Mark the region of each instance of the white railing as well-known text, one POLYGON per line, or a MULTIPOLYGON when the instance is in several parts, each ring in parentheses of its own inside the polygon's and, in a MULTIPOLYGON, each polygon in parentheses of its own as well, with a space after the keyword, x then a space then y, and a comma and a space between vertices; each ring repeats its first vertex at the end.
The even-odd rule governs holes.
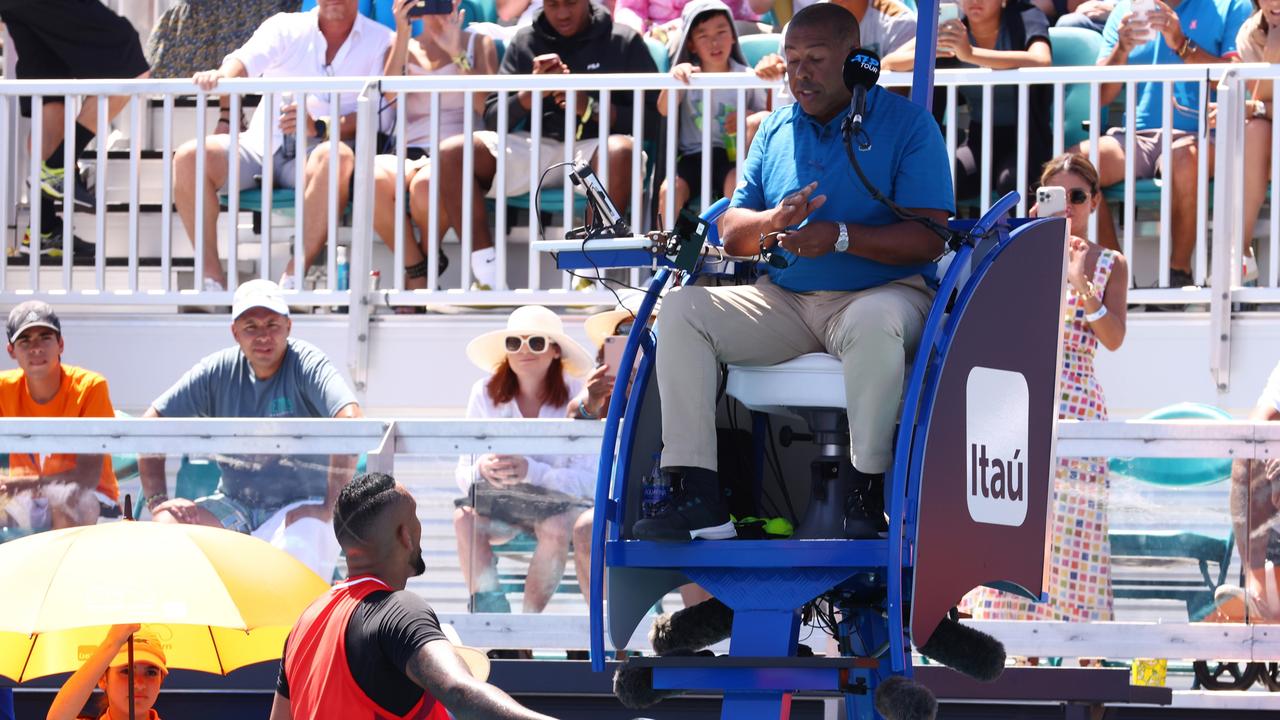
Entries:
MULTIPOLYGON (((394 472, 396 454, 455 456, 459 453, 592 453, 598 448, 603 423, 562 420, 423 420, 367 419, 355 420, 145 419, 107 420, 0 419, 0 452, 167 453, 283 453, 316 454, 368 452, 370 469, 394 472)), ((1274 625, 1241 626, 1165 621, 1158 623, 1128 621, 1116 623, 974 623, 1002 637, 1011 654, 1271 661, 1280 660, 1274 625)), ((1280 423, 1247 422, 1132 421, 1126 422, 1061 422, 1056 447, 1062 457, 1086 456, 1275 458, 1280 455, 1280 423)), ((570 648, 585 647, 585 613, 569 616, 448 615, 450 620, 466 630, 467 641, 481 646, 570 648)), ((1176 504, 1179 494, 1171 491, 1160 498, 1176 504)), ((1152 516, 1151 527, 1161 527, 1168 523, 1152 516)))
MULTIPOLYGON (((207 96, 185 81, 46 82, 0 81, 0 137, 16 138, 29 123, 16 123, 16 96, 34 94, 65 96, 68 100, 105 94, 130 96, 127 108, 135 136, 131 139, 126 186, 128 225, 123 231, 128 260, 119 280, 103 260, 110 249, 120 247, 118 235, 110 233, 107 209, 108 175, 103 151, 96 166, 98 198, 93 220, 98 251, 91 276, 82 278, 72 256, 64 256, 59 272, 51 276, 35 262, 24 273, 12 274, 0 255, 0 302, 10 302, 31 294, 55 297, 63 302, 77 300, 139 304, 227 304, 228 295, 204 293, 200 287, 205 244, 212 242, 197 225, 190 264, 195 275, 194 290, 177 290, 174 280, 175 258, 184 256, 188 246, 174 239, 183 232, 173 230, 171 155, 186 133, 202 144, 207 130, 207 96), (159 218, 155 235, 144 230, 140 151, 160 151, 159 218), (174 98, 193 95, 197 98, 194 122, 183 125, 174 98), (141 260, 149 256, 159 259, 159 277, 140 277, 141 260), (153 98, 160 98, 159 132, 147 132, 152 113, 146 106, 153 98), (148 135, 160 137, 154 144, 147 141, 148 135)), ((649 166, 663 167, 673 175, 676 156, 676 112, 669 112, 663 129, 656 132, 663 142, 661 158, 649 156, 660 146, 646 135, 639 97, 643 91, 685 88, 667 75, 536 76, 349 78, 224 81, 217 93, 229 95, 233 118, 238 116, 243 93, 262 93, 274 117, 279 93, 361 93, 361 110, 367 118, 379 117, 381 126, 405 127, 404 97, 410 93, 429 93, 431 106, 437 109, 442 93, 461 93, 468 101, 480 92, 498 92, 501 100, 520 90, 563 90, 572 101, 580 91, 600 91, 604 119, 599 132, 604 138, 609 134, 608 110, 613 99, 627 93, 633 101, 634 148, 630 164, 632 180, 627 212, 634 229, 647 229, 656 188, 644 186, 649 166), (379 92, 400 100, 387 109, 379 92)), ((471 304, 507 304, 539 301, 557 304, 593 304, 611 297, 602 290, 586 293, 568 292, 573 279, 566 273, 545 279, 543 260, 519 241, 540 232, 536 214, 528 232, 506 233, 508 204, 503 187, 505 164, 499 162, 491 224, 499 229, 495 238, 499 282, 493 293, 470 292, 471 213, 462 212, 458 279, 442 282, 434 250, 442 240, 436 221, 431 222, 426 243, 429 274, 427 290, 405 290, 404 263, 405 227, 395 223, 390 277, 376 296, 370 296, 367 273, 370 259, 377 257, 372 229, 372 171, 367 154, 357 160, 353 198, 351 291, 358 297, 398 305, 464 302, 471 304), (522 268, 516 266, 517 250, 527 253, 522 268)), ((1018 87, 1018 118, 1028 119, 1031 85, 1050 85, 1055 100, 1052 116, 1053 152, 1061 151, 1075 118, 1064 116, 1064 97, 1078 85, 1087 85, 1091 100, 1088 137, 1096 160, 1096 140, 1102 133, 1100 98, 1102 84, 1113 77, 1124 84, 1127 128, 1132 131, 1134 94, 1138 82, 1163 83, 1165 147, 1170 143, 1174 101, 1173 83, 1191 82, 1199 85, 1199 131, 1202 146, 1211 131, 1205 121, 1211 89, 1228 69, 1239 79, 1275 76, 1274 70, 1252 66, 1209 65, 1205 66, 1081 67, 1007 71, 947 70, 936 73, 936 84, 946 92, 945 117, 957 119, 957 87, 978 84, 989 103, 997 86, 1018 87)), ((1131 145, 1127 157, 1122 213, 1122 247, 1128 255, 1142 257, 1157 269, 1138 282, 1146 286, 1154 274, 1158 288, 1135 288, 1130 299, 1145 303, 1210 301, 1208 290, 1189 292, 1162 288, 1168 284, 1172 195, 1169 182, 1160 182, 1159 230, 1152 243, 1140 236, 1131 145)), ((1215 243, 1226 243, 1227 214, 1239 212, 1238 196, 1224 196, 1210 208, 1208 155, 1201 152, 1196 194, 1199 217, 1193 275, 1201 285, 1209 281, 1209 254, 1215 243)), ((237 193, 228 193, 229 210, 222 222, 230 293, 239 281, 238 260, 256 250, 259 276, 277 278, 269 260, 273 252, 270 192, 263 195, 262 237, 247 242, 241 239, 237 193)), ((302 291, 290 301, 298 305, 348 305, 350 295, 336 287, 335 238, 340 236, 341 213, 333 200, 337 195, 337 176, 332 174, 328 183, 327 255, 323 263, 329 281, 314 292, 302 291)), ((747 89, 778 87, 750 77, 708 74, 695 76, 690 91, 706 94, 717 88, 737 89, 741 106, 747 89)), ((21 196, 26 182, 38 181, 39 163, 28 158, 24 163, 5 163, 11 172, 0 173, 0 197, 21 196)), ((1264 287, 1246 291, 1247 298, 1258 303, 1279 301, 1275 241, 1260 246, 1268 261, 1264 268, 1264 287)), ((0 207, 0 226, 16 226, 20 236, 24 212, 34 230, 48 226, 36 204, 28 211, 5 204, 0 207)), ((982 190, 977 202, 984 211, 991 201, 991 128, 984 128, 982 190)), ((305 222, 300 192, 294 201, 292 256, 301 257, 305 222)), ((1025 162, 1027 124, 1019 125, 1018 187, 1031 184, 1025 162)), ((1240 145, 1241 125, 1220 126, 1217 131, 1217 145, 1240 145)), ((408 204, 401 162, 397 171, 398 189, 395 199, 395 217, 402 218, 408 204)), ((529 131, 541 136, 541 95, 534 94, 529 131)), ((573 156, 575 117, 566 110, 565 159, 573 156)), ((84 223, 84 215, 64 212, 61 229, 65 237, 84 223)), ((432 218, 440 217, 440 184, 432 182, 428 204, 432 218)), ((702 192, 704 204, 711 199, 709 153, 704 153, 702 192)), ((947 122, 945 135, 948 151, 954 155, 958 140, 958 121, 947 122)), ((911 82, 910 73, 885 73, 881 84, 903 87, 911 82)), ((1276 239, 1280 221, 1273 201, 1265 239, 1276 239)), ((474 155, 467 144, 462 161, 462 177, 474 176, 474 155)), ((374 122, 361 123, 356 138, 373 144, 374 122)), ((572 207, 572 189, 562 178, 561 198, 565 207, 572 207)), ((432 177, 439 177, 439 152, 429 161, 432 177)), ((439 144, 438 112, 433 114, 432 140, 439 144)), ((463 206, 471 203, 473 190, 468 182, 463 189, 463 206)), ((506 125, 505 103, 498 102, 498 124, 506 125)), ((295 268, 294 280, 303 288, 304 271, 299 263, 295 268)), ((1166 151, 1162 159, 1163 175, 1169 176, 1171 157, 1166 151)), ((197 216, 211 211, 197 193, 197 216)), ((745 137, 745 113, 739 113, 737 131, 745 137)), ((402 158, 405 150, 403 137, 398 138, 394 152, 402 158)), ((703 143, 710 143, 710 122, 703 122, 703 143)), ((1218 154, 1217 167, 1240 158, 1218 154)), ((639 270, 622 279, 635 285, 641 278, 639 270)), ((237 163, 230 163, 228 188, 236 177, 237 163)), ((243 139, 233 126, 231 141, 234 147, 243 139)), ((269 166, 263 168, 264 184, 273 180, 269 166)), ((601 164, 600 175, 608 183, 608 164, 601 164)), ((33 122, 33 140, 39 142, 39 122, 33 122)), ((203 171, 203 152, 198 152, 198 178, 203 171)), ((1219 107, 1220 116, 1233 118, 1228 107, 1219 107)), ((500 149, 505 148, 508 134, 500 132, 500 149)), ((666 201, 674 201, 674 188, 669 184, 666 201)), ((304 152, 304 139, 298 134, 298 153, 304 152)), ((293 182, 304 179, 300 163, 293 182)), ((467 130, 477 129, 467 113, 467 130)), ((105 104, 99 101, 99 116, 105 115, 105 104)), ((1235 93, 1233 103, 1239 105, 1242 93, 1235 93)), ((745 152, 737 155, 739 170, 745 152)), ((538 184, 531 171, 530 185, 538 184)))

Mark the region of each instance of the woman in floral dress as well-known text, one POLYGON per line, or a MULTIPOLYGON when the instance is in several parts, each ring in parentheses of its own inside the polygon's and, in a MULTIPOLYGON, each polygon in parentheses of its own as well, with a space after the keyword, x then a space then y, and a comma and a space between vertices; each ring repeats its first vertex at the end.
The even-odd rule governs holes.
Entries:
MULTIPOLYGON (((1083 155, 1067 153, 1045 163, 1040 186, 1062 186, 1066 191, 1070 237, 1067 298, 1063 321, 1063 346, 1059 414, 1060 419, 1107 420, 1105 395, 1095 376, 1093 362, 1099 344, 1114 352, 1125 338, 1128 267, 1124 256, 1087 240, 1089 217, 1102 200, 1096 170, 1083 155)), ((1055 481, 1051 520, 1052 542, 1047 603, 1033 602, 1021 596, 982 587, 968 594, 962 607, 978 619, 1009 620, 1104 621, 1113 620, 1107 509, 1108 477, 1106 458, 1059 458, 1055 481)))

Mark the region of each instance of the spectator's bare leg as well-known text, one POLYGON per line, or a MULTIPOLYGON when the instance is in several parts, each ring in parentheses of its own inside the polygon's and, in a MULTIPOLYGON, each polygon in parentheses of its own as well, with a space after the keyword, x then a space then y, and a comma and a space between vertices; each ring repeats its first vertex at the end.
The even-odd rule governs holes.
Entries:
MULTIPOLYGON (((471 212, 472 232, 471 246, 473 255, 479 251, 493 247, 492 233, 489 229, 485 195, 496 174, 497 161, 483 141, 462 134, 447 139, 440 145, 440 163, 439 206, 443 221, 462 237, 461 227, 463 212, 471 212), (467 141, 473 143, 473 171, 470 176, 463 178, 463 163, 464 145, 467 141), (462 204, 464 182, 472 186, 472 203, 470 209, 463 209, 462 204)), ((415 198, 427 190, 429 186, 413 192, 415 198)), ((477 282, 492 285, 486 278, 477 277, 477 282)), ((430 196, 422 194, 424 200, 430 196)), ((473 271, 477 268, 473 262, 473 271)))
MULTIPOLYGON (((374 230, 393 253, 395 249, 395 230, 397 221, 404 225, 404 266, 409 267, 420 264, 424 258, 418 243, 414 241, 413 229, 407 216, 396 218, 396 157, 392 155, 379 155, 375 158, 374 177, 375 186, 374 201, 374 230)), ((426 288, 426 277, 404 279, 406 289, 426 288)), ((410 207, 410 199, 406 194, 405 203, 406 210, 410 207)), ((413 177, 406 175, 406 185, 413 177)))
POLYGON ((691 607, 712 598, 712 595, 700 586, 694 583, 689 583, 679 587, 678 589, 685 607, 691 607))
POLYGON ((479 592, 495 591, 499 589, 494 556, 490 546, 489 522, 487 518, 480 516, 470 507, 461 507, 454 510, 454 525, 458 546, 460 565, 469 594, 473 595, 479 592))
MULTIPOLYGON (((311 152, 306 161, 304 197, 304 271, 312 265, 324 250, 328 242, 329 204, 329 178, 332 166, 330 159, 330 142, 320 144, 311 152)), ((337 172, 337 212, 341 215, 349 201, 351 177, 354 171, 354 153, 345 143, 337 142, 338 166, 333 170, 337 172)), ((293 275, 295 258, 287 263, 284 275, 293 275)))
MULTIPOLYGON (((738 152, 744 159, 754 138, 762 123, 769 115, 770 111, 759 111, 748 116, 746 122, 747 139, 745 145, 739 143, 738 152)), ((731 193, 726 193, 727 197, 731 193)))
POLYGON ((50 502, 49 506, 52 530, 65 528, 91 525, 97 522, 100 513, 98 500, 94 492, 71 483, 65 483, 55 486, 48 486, 44 491, 50 502))
MULTIPOLYGON (((46 159, 64 142, 63 104, 59 98, 58 102, 48 101, 44 104, 42 130, 42 159, 46 159)), ((98 132, 98 108, 97 95, 84 98, 81 110, 77 116, 76 122, 87 129, 96 136, 98 132)), ((130 96, 109 96, 107 115, 109 121, 115 117, 128 103, 130 96)), ((138 76, 138 79, 144 79, 150 76, 149 70, 138 76)))
POLYGON ((576 509, 539 521, 533 526, 537 542, 525 581, 523 610, 527 613, 541 613, 546 606, 561 582, 567 560, 572 529, 579 513, 576 509))
POLYGON ((1271 120, 1263 118, 1252 118, 1246 122, 1245 130, 1244 185, 1244 209, 1241 239, 1244 256, 1253 256, 1252 238, 1253 230, 1262 207, 1266 199, 1271 166, 1271 120))
POLYGON ((734 192, 737 184, 737 177, 736 170, 731 169, 725 177, 724 184, 722 188, 723 196, 728 198, 732 198, 734 192))
MULTIPOLYGON (((430 233, 430 204, 431 180, 429 167, 423 167, 408 180, 409 209, 414 225, 417 227, 421 254, 426 258, 433 248, 429 247, 430 233)), ((441 197, 437 201, 437 211, 438 219, 436 223, 438 242, 443 243, 444 235, 453 224, 441 197)))
MULTIPOLYGON (((1184 138, 1172 146, 1172 215, 1170 268, 1190 273, 1197 232, 1197 195, 1199 147, 1193 138, 1184 138)), ((1208 172, 1212 177, 1213 147, 1211 142, 1208 149, 1208 172)))
MULTIPOLYGON (((1124 163, 1125 159, 1123 145, 1113 137, 1103 136, 1099 138, 1098 148, 1099 152, 1097 167, 1099 174, 1100 189, 1124 181, 1124 163)), ((1115 224, 1109 205, 1105 199, 1099 204, 1097 212, 1097 237, 1093 240, 1105 248, 1120 251, 1115 224)), ((1070 151, 1089 157, 1090 143, 1086 140, 1070 151)))
MULTIPOLYGON (((626 135, 609 135, 608 142, 609 181, 607 190, 619 212, 625 214, 629 205, 632 182, 632 167, 633 139, 626 135)), ((599 174, 599 150, 591 162, 599 174)))
MULTIPOLYGON (((194 510, 195 520, 191 524, 215 527, 222 527, 222 525, 214 515, 202 507, 196 506, 194 510)), ((167 510, 161 510, 152 514, 152 520, 158 522, 176 524, 182 524, 184 523, 167 510)))
POLYGON ((675 181, 675 212, 666 206, 668 185, 672 178, 666 178, 661 184, 659 191, 659 197, 662 209, 661 224, 664 228, 673 226, 675 218, 679 215, 679 209, 684 207, 689 200, 690 190, 688 183, 682 178, 676 176, 675 181))
POLYGON ((199 221, 204 231, 204 276, 226 286, 226 278, 218 255, 217 224, 219 213, 218 189, 224 186, 228 172, 228 136, 217 135, 206 138, 205 147, 205 178, 196 179, 197 146, 195 140, 184 143, 174 155, 174 202, 188 237, 194 245, 197 234, 196 228, 199 221), (203 194, 204 212, 202 219, 196 218, 195 211, 197 193, 203 194))
POLYGON ((573 549, 575 572, 583 597, 589 597, 590 589, 590 563, 594 510, 590 508, 579 515, 573 526, 573 549))

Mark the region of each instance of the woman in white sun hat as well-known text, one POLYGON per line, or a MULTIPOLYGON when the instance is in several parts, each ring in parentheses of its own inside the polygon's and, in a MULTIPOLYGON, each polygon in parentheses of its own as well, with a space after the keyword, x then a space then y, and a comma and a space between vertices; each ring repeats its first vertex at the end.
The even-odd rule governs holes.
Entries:
MULTIPOLYGON (((524 613, 542 612, 560 582, 567 559, 573 522, 594 496, 597 463, 595 455, 507 455, 506 454, 461 455, 456 471, 457 482, 467 496, 457 501, 454 521, 463 573, 470 591, 472 612, 510 612, 509 604, 500 590, 491 545, 504 543, 522 531, 532 532, 538 541, 525 582, 524 613)), ((592 369, 592 355, 564 332, 560 317, 542 306, 522 306, 511 313, 505 329, 484 333, 467 346, 467 358, 491 375, 473 385, 466 414, 468 418, 565 418, 570 400, 583 388, 580 378, 592 369)))

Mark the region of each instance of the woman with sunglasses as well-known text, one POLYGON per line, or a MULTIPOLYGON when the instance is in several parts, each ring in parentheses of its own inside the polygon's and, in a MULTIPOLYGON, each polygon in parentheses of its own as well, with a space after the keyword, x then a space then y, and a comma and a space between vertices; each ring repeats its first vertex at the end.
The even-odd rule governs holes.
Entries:
MULTIPOLYGON (((1041 186, 1060 186, 1066 190, 1069 231, 1067 307, 1063 320, 1063 352, 1059 417, 1064 419, 1107 420, 1105 396, 1094 372, 1094 358, 1099 344, 1114 352, 1124 343, 1128 270, 1125 256, 1087 240, 1088 218, 1101 202, 1097 171, 1083 155, 1067 153, 1046 162, 1040 180, 1041 186)), ((1052 520, 1054 543, 1050 562, 1049 602, 1043 604, 987 588, 976 590, 965 599, 974 618, 1009 620, 1108 621, 1113 619, 1107 508, 1108 479, 1106 458, 1061 458, 1057 467, 1052 520)), ((1030 216, 1037 217, 1039 207, 1032 207, 1030 216)))
MULTIPOLYGON (((594 455, 518 455, 490 453, 460 456, 456 471, 457 483, 467 496, 457 501, 454 522, 463 574, 469 590, 472 612, 510 612, 509 602, 499 587, 495 559, 490 545, 505 543, 523 531, 533 533, 537 542, 525 582, 523 610, 528 613, 541 613, 559 585, 567 562, 573 524, 594 496, 597 462, 594 455)), ((510 313, 505 330, 496 330, 477 337, 467 346, 467 358, 490 375, 473 385, 466 414, 468 418, 565 418, 570 401, 583 387, 579 379, 592 369, 591 354, 564 332, 560 317, 543 306, 523 306, 510 313)))

